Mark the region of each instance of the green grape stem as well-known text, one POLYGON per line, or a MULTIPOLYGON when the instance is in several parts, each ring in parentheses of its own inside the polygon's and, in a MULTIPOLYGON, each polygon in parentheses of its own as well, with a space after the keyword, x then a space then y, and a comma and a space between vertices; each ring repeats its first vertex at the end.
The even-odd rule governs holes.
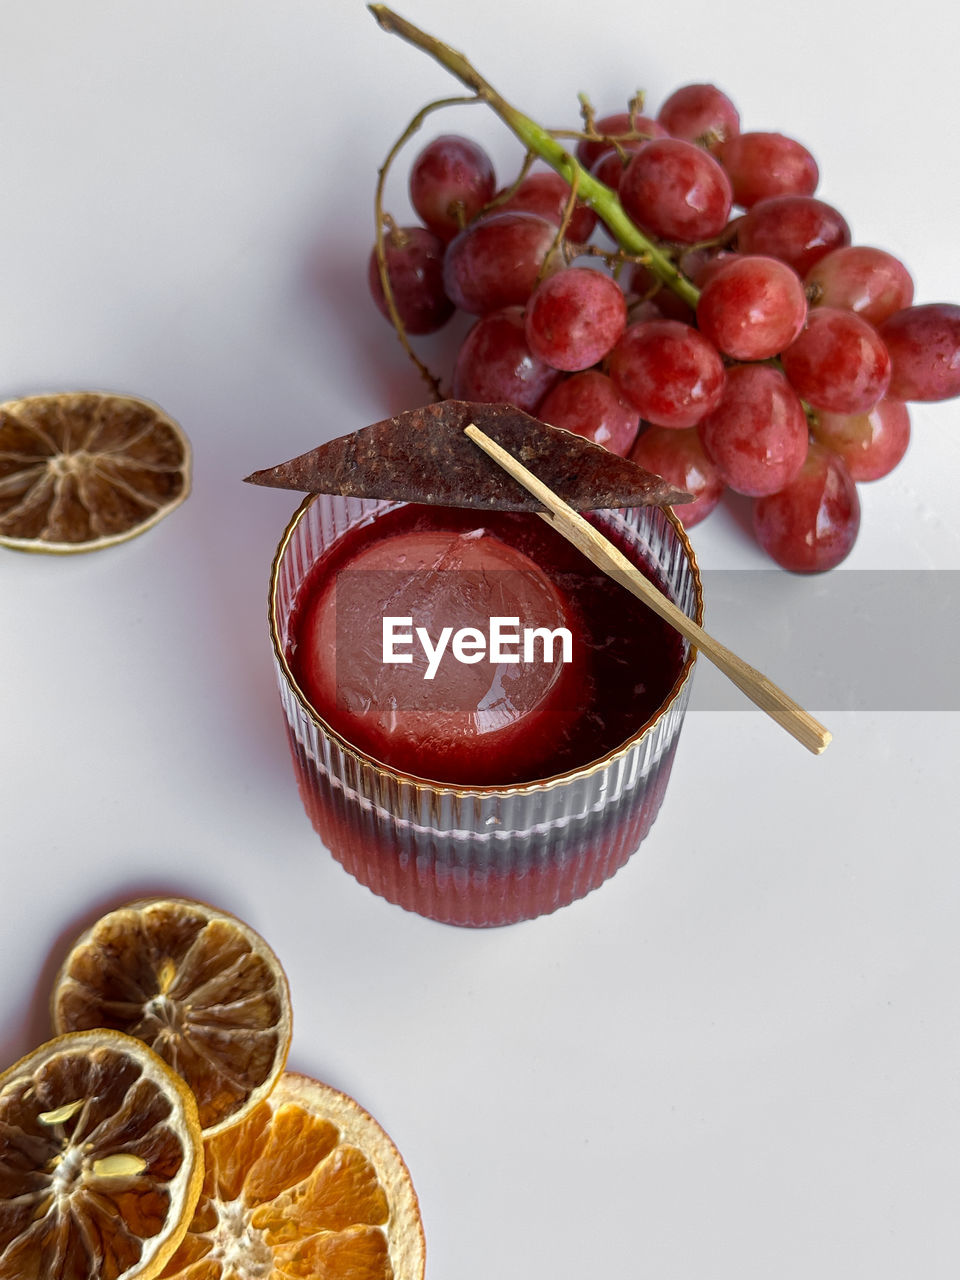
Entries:
POLYGON ((662 250, 635 225, 626 213, 616 193, 589 173, 551 133, 507 102, 473 66, 463 54, 424 32, 382 4, 370 4, 369 9, 382 29, 398 36, 430 55, 490 106, 520 140, 528 151, 538 155, 577 190, 578 197, 591 207, 604 222, 622 249, 643 261, 658 278, 692 307, 696 307, 700 292, 662 250))

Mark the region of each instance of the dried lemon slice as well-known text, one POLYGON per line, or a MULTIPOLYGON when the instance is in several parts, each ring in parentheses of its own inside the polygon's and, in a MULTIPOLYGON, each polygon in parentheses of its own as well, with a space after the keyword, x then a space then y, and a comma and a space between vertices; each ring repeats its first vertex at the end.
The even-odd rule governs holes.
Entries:
POLYGON ((203 1181, 202 1140, 195 1101, 182 1079, 141 1042, 117 1032, 97 1030, 60 1037, 42 1046, 0 1075, 0 1276, 7 1280, 96 1277, 100 1280, 152 1280, 181 1242, 192 1218, 203 1181))
POLYGON ((418 1202, 408 1170, 388 1134, 353 1099, 306 1076, 283 1074, 272 1093, 238 1126, 205 1142, 206 1171, 202 1195, 187 1235, 163 1272, 163 1280, 288 1280, 317 1277, 327 1280, 423 1280, 425 1244, 418 1202))
POLYGON ((92 392, 76 392, 29 397, 0 404, 0 544, 28 551, 63 553, 93 550, 126 540, 150 528, 185 499, 190 489, 191 449, 183 430, 154 404, 137 398, 92 392))
POLYGON ((51 1003, 53 1026, 59 1032, 102 1026, 121 1030, 146 1042, 186 1080, 195 1094, 205 1135, 232 1125, 269 1092, 285 1066, 292 1030, 289 988, 278 958, 256 932, 237 918, 197 902, 180 899, 151 899, 120 907, 99 920, 75 942, 56 980, 51 1003))

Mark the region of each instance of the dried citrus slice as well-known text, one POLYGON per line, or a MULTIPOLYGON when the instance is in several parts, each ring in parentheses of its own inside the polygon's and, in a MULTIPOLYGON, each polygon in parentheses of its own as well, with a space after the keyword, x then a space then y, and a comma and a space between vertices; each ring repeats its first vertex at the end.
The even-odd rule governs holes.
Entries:
POLYGON ((353 1099, 306 1076, 284 1074, 271 1094, 238 1126, 205 1142, 206 1172, 202 1194, 190 1230, 163 1272, 164 1280, 385 1280, 423 1280, 425 1247, 417 1198, 405 1164, 386 1132, 353 1099))
POLYGON ((187 1081, 197 1098, 204 1133, 229 1127, 271 1090, 284 1067, 291 1038, 290 996, 286 977, 274 953, 254 930, 233 916, 197 902, 180 899, 150 899, 136 902, 108 913, 76 940, 55 982, 51 1005, 54 1029, 59 1032, 96 1027, 115 1028, 144 1040, 187 1081))
POLYGON ((182 1240, 192 1218, 203 1183, 203 1147, 195 1100, 181 1078, 142 1042, 117 1032, 97 1030, 59 1037, 34 1051, 0 1076, 0 1276, 7 1280, 149 1280, 157 1275, 182 1240))
POLYGON ((24 550, 58 553, 86 551, 122 542, 148 529, 185 499, 190 489, 191 450, 183 430, 154 404, 132 397, 91 392, 73 392, 29 397, 0 404, 0 544, 24 550))

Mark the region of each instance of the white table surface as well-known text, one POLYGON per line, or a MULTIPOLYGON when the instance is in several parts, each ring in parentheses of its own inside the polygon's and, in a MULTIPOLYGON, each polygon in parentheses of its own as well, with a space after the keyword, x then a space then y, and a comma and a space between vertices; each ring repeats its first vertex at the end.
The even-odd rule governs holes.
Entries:
MULTIPOLYGON (((458 930, 409 915, 357 886, 320 846, 298 804, 273 677, 264 618, 268 565, 295 498, 242 486, 242 475, 425 399, 418 380, 365 293, 375 169, 416 107, 458 89, 442 69, 376 27, 359 0, 39 0, 0 8, 0 190, 0 390, 3 396, 90 386, 150 396, 184 424, 195 446, 195 490, 185 506, 145 537, 89 557, 0 556, 0 844, 2 855, 0 1058, 9 1062, 45 1038, 48 983, 69 937, 104 909, 146 891, 196 895, 244 916, 274 944, 291 978, 296 1021, 291 1063, 352 1093, 381 1119, 406 1156, 422 1200, 431 1280, 649 1276, 661 1280, 953 1279, 960 1264, 960 1080, 956 713, 821 711, 836 742, 815 760, 753 710, 690 712, 663 813, 640 853, 601 891, 547 919, 490 932, 458 930)), ((480 6, 409 0, 400 11, 468 53, 503 93, 544 123, 573 122, 580 88, 607 112, 644 86, 654 107, 677 84, 712 79, 735 97, 747 127, 782 129, 819 157, 823 196, 844 210, 858 239, 904 256, 922 301, 960 300, 955 75, 960 19, 937 0, 863 6, 731 0, 728 6, 487 2, 480 6)), ((843 570, 960 569, 960 406, 917 408, 914 445, 895 476, 863 490, 864 530, 843 570)), ((730 511, 693 530, 706 569, 766 567, 730 511)), ((505 175, 520 151, 486 107, 451 112, 433 131, 467 131, 485 142, 505 175)), ((396 177, 387 205, 406 216, 404 178, 396 177)), ((450 341, 425 344, 440 365, 450 341)))

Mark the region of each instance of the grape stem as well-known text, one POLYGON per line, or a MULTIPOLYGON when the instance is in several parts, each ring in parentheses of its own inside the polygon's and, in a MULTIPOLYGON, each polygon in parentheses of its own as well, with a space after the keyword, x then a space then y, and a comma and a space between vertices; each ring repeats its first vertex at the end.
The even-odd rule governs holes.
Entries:
POLYGON ((692 307, 696 307, 700 292, 660 248, 639 230, 626 213, 616 193, 589 173, 548 131, 507 102, 473 66, 463 54, 424 32, 392 11, 387 5, 377 3, 367 6, 381 28, 400 37, 430 55, 491 107, 529 150, 540 156, 572 186, 576 186, 580 198, 600 216, 620 246, 630 254, 640 256, 656 276, 692 307))

